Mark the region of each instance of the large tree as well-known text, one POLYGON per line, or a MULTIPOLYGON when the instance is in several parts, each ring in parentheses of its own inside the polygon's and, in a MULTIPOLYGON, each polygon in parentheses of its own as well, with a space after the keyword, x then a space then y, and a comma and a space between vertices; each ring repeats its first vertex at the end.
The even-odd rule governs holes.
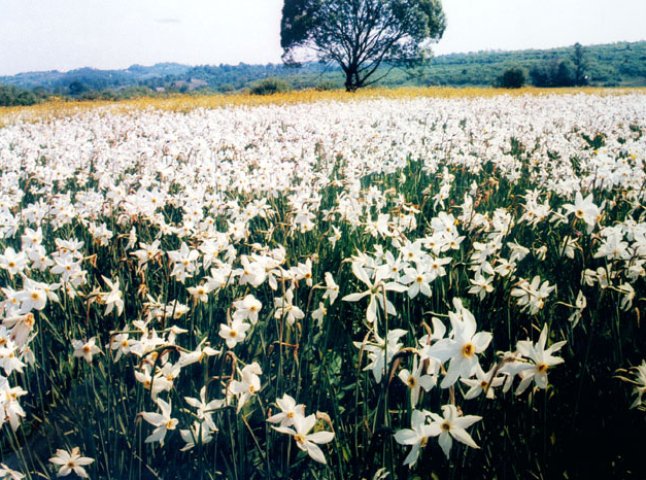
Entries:
POLYGON ((284 53, 283 57, 286 63, 294 63, 296 52, 313 52, 320 61, 338 64, 345 74, 345 87, 349 92, 376 82, 385 75, 382 71, 376 76, 380 66, 387 64, 389 68, 418 65, 429 57, 431 43, 442 37, 446 23, 440 0, 285 0, 281 25, 281 43, 284 53))

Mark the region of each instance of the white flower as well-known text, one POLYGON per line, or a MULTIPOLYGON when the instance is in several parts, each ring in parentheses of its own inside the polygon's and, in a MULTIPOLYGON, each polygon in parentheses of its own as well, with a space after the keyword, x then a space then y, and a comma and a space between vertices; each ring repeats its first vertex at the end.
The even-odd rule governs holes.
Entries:
POLYGON ((620 308, 624 311, 629 310, 632 306, 636 293, 634 289, 630 283, 622 283, 616 288, 622 295, 620 303, 620 308))
POLYGON ((198 345, 194 351, 186 352, 180 352, 180 358, 179 363, 182 368, 195 363, 201 362, 205 359, 212 356, 218 355, 223 352, 221 350, 217 350, 207 345, 202 344, 207 340, 205 340, 199 345, 198 345))
POLYGON ((184 283, 185 279, 193 276, 193 274, 197 269, 196 262, 199 257, 199 251, 190 248, 183 241, 179 250, 172 251, 168 251, 169 258, 173 264, 173 269, 171 273, 171 276, 175 277, 179 282, 184 283))
POLYGON ((4 413, 0 421, 0 428, 4 422, 8 420, 11 427, 14 432, 19 428, 21 420, 27 415, 19 402, 19 398, 22 396, 27 395, 28 392, 20 387, 11 387, 6 377, 0 376, 0 413, 4 413))
POLYGON ((151 244, 147 244, 142 242, 139 243, 140 249, 130 253, 137 258, 138 262, 138 268, 140 269, 146 264, 150 261, 154 259, 160 254, 160 248, 159 250, 160 241, 155 239, 151 244))
POLYGON ((304 264, 300 263, 293 269, 294 273, 294 279, 299 280, 304 279, 307 286, 312 287, 313 282, 312 277, 312 262, 309 257, 304 264))
POLYGON ((96 338, 92 336, 88 341, 84 342, 80 340, 72 340, 72 345, 74 349, 73 357, 79 358, 83 358, 88 364, 92 364, 93 356, 102 352, 96 345, 96 338))
POLYGON ((566 204, 563 206, 568 216, 573 213, 577 219, 583 220, 587 225, 588 233, 591 233, 600 216, 601 210, 593 201, 593 195, 589 194, 587 197, 583 198, 581 192, 577 191, 575 196, 575 200, 574 204, 566 204))
POLYGON ((636 371, 636 374, 633 382, 635 386, 633 390, 633 394, 635 398, 630 408, 646 407, 646 400, 643 398, 646 394, 646 360, 643 360, 639 366, 635 367, 636 371))
POLYGON ((476 272, 474 279, 470 279, 471 286, 468 292, 472 294, 477 295, 480 300, 483 300, 486 295, 494 290, 492 285, 493 277, 484 277, 480 272, 476 272))
POLYGON ((415 465, 418 459, 421 449, 427 445, 429 438, 439 435, 440 431, 438 426, 426 423, 430 413, 425 411, 413 410, 411 418, 411 428, 397 431, 394 436, 397 443, 404 445, 408 445, 413 446, 404 461, 404 465, 408 465, 411 469, 415 465))
POLYGON ((376 332, 374 334, 375 338, 375 342, 354 342, 355 347, 366 352, 370 361, 364 370, 372 370, 375 380, 380 383, 386 368, 390 363, 395 354, 400 351, 402 344, 399 340, 402 336, 406 335, 408 331, 401 329, 395 329, 388 332, 386 336, 386 340, 382 339, 376 332))
POLYGON ((274 317, 279 320, 285 318, 289 325, 294 325, 295 322, 304 318, 305 314, 299 307, 293 304, 294 293, 292 288, 286 291, 283 297, 278 297, 274 299, 275 307, 275 312, 274 317))
POLYGON ((488 372, 484 372, 480 365, 478 364, 475 370, 475 378, 462 378, 461 382, 470 387, 468 391, 464 394, 464 398, 468 400, 478 397, 483 391, 486 391, 486 398, 491 399, 495 398, 495 393, 494 389, 503 385, 505 378, 503 377, 492 377, 496 371, 496 366, 492 367, 488 372))
POLYGON ((423 362, 418 362, 417 357, 415 357, 413 361, 412 373, 406 369, 401 370, 398 375, 400 379, 410 390, 411 405, 414 409, 419 401, 420 389, 422 389, 427 392, 436 385, 437 379, 433 376, 424 374, 423 369, 423 362))
POLYGON ((263 264, 259 261, 250 261, 248 256, 241 256, 242 272, 240 273, 239 284, 242 285, 249 284, 255 288, 257 288, 266 280, 267 276, 266 270, 263 264))
POLYGON ((388 291, 402 292, 407 290, 405 286, 395 282, 384 282, 388 273, 385 269, 377 269, 375 272, 375 279, 371 280, 364 268, 354 261, 352 265, 352 270, 355 276, 369 288, 365 292, 350 294, 343 297, 342 301, 355 302, 369 295, 369 302, 366 314, 366 321, 370 324, 374 323, 377 317, 377 304, 390 315, 396 315, 396 311, 392 303, 385 298, 388 291))
POLYGON ((220 329, 219 334, 225 341, 228 348, 232 349, 239 343, 245 340, 247 330, 251 329, 251 325, 239 318, 233 320, 230 326, 226 324, 220 324, 220 329))
POLYGON ((120 359, 122 355, 126 355, 130 354, 131 347, 135 341, 133 339, 129 339, 129 334, 125 333, 119 333, 111 336, 110 343, 105 347, 111 349, 112 351, 116 351, 114 362, 116 362, 120 359))
POLYGON ((12 469, 5 464, 0 462, 0 479, 15 480, 22 480, 26 476, 18 471, 12 469))
POLYGON ((17 253, 15 251, 12 247, 7 247, 3 254, 0 254, 0 267, 8 272, 12 276, 22 272, 28 267, 28 259, 25 253, 21 251, 17 253))
POLYGON ((238 396, 238 401, 237 412, 239 412, 245 404, 249 398, 253 396, 260 391, 261 386, 259 374, 260 376, 262 373, 262 369, 256 362, 250 363, 252 364, 247 365, 239 372, 241 379, 232 381, 229 385, 228 390, 228 395, 233 395, 238 396))
POLYGON ((330 272, 325 272, 324 276, 326 285, 326 290, 323 295, 323 299, 329 299, 329 304, 332 305, 335 301, 338 296, 339 292, 339 286, 336 284, 332 275, 330 272))
POLYGON ((28 278, 25 278, 24 283, 23 290, 17 293, 17 298, 21 301, 21 305, 20 309, 21 313, 27 313, 33 310, 42 310, 45 308, 48 298, 46 289, 44 284, 32 280, 28 278))
POLYGON ((199 285, 192 287, 188 287, 187 290, 188 292, 194 300, 196 302, 208 303, 208 297, 213 288, 209 283, 204 283, 206 284, 199 285))
POLYGON ((582 317, 583 312, 587 306, 587 300, 580 289, 575 302, 574 311, 569 317, 568 320, 572 323, 572 327, 575 327, 582 317))
POLYGON ((323 444, 331 442, 334 437, 334 433, 325 431, 313 433, 309 433, 316 423, 316 416, 313 414, 306 417, 298 415, 293 418, 292 428, 284 427, 273 427, 275 430, 292 436, 296 442, 298 448, 306 452, 311 458, 320 463, 326 464, 326 460, 324 455, 318 444, 323 444))
POLYGON ((519 373, 521 380, 516 392, 517 396, 521 394, 527 389, 533 379, 536 386, 540 389, 546 389, 548 382, 547 378, 549 368, 564 362, 563 358, 552 355, 561 349, 566 343, 566 341, 558 342, 546 349, 547 336, 548 332, 547 328, 547 324, 545 324, 540 334, 538 342, 534 344, 529 340, 517 342, 517 351, 524 357, 532 361, 532 364, 527 368, 522 369, 519 373))
POLYGON ((280 408, 281 412, 273 415, 267 419, 268 422, 273 423, 279 423, 281 427, 288 427, 292 426, 296 417, 299 416, 303 417, 305 414, 305 406, 302 404, 297 404, 294 398, 287 394, 283 394, 283 397, 276 399, 276 405, 280 408))
POLYGON ((541 279, 538 275, 533 278, 531 283, 524 279, 520 280, 516 288, 512 289, 511 296, 516 297, 518 305, 520 306, 522 311, 528 310, 530 314, 534 315, 537 313, 544 307, 545 301, 551 292, 555 290, 556 286, 551 286, 547 280, 541 283, 541 279))
POLYGON ((211 432, 219 431, 218 430, 212 418, 212 412, 223 407, 225 403, 225 401, 221 399, 215 399, 209 402, 208 403, 206 398, 207 390, 206 385, 200 389, 200 398, 198 399, 191 397, 184 397, 185 401, 193 408, 197 409, 196 415, 200 422, 206 425, 211 432))
POLYGON ((106 304, 106 309, 104 315, 108 315, 116 306, 117 317, 123 313, 124 306, 123 295, 120 289, 119 279, 113 282, 104 276, 102 278, 111 291, 105 293, 101 293, 99 297, 102 303, 106 304))
POLYGON ((454 439, 470 447, 478 449, 479 447, 470 435, 465 430, 483 417, 472 415, 460 416, 456 407, 450 404, 442 406, 443 418, 434 413, 429 413, 434 422, 431 424, 435 429, 439 429, 439 444, 448 459, 452 445, 454 439))
POLYGON ((172 412, 172 403, 158 398, 156 402, 162 413, 150 412, 143 412, 140 414, 145 421, 156 427, 151 434, 145 439, 145 443, 159 442, 163 446, 165 437, 168 431, 175 430, 178 423, 178 419, 171 418, 172 412))
POLYGON ((492 339, 492 334, 488 332, 476 332, 477 326, 474 316, 464 307, 459 299, 454 299, 455 312, 449 312, 453 338, 442 339, 429 349, 430 355, 442 361, 450 360, 446 375, 440 384, 442 388, 447 388, 454 384, 460 377, 467 378, 471 377, 479 363, 477 355, 483 352, 488 346, 492 339))
POLYGON ((236 310, 233 315, 233 319, 248 320, 255 326, 258 321, 258 315, 262 307, 262 303, 252 295, 248 294, 241 300, 234 301, 233 305, 236 310))
POLYGON ((201 423, 196 421, 191 425, 190 429, 180 429, 180 436, 185 443, 184 447, 179 450, 184 452, 193 448, 197 445, 204 445, 212 441, 213 437, 212 432, 206 423, 201 423))
POLYGON ((411 299, 416 297, 418 293, 421 293, 429 298, 432 294, 430 287, 430 283, 435 278, 434 274, 428 271, 423 267, 419 265, 415 268, 408 267, 404 270, 405 274, 400 281, 404 284, 409 285, 407 292, 411 299))
POLYGON ((70 451, 60 449, 56 450, 55 456, 49 459, 49 462, 60 467, 57 476, 68 476, 72 471, 81 478, 90 478, 83 467, 93 463, 95 459, 81 456, 79 447, 75 447, 70 451))

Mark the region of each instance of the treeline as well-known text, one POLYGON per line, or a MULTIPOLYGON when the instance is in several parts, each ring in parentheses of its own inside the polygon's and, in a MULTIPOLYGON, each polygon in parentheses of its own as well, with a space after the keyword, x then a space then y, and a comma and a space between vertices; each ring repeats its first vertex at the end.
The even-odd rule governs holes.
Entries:
POLYGON ((41 101, 47 97, 47 93, 43 89, 28 90, 16 87, 12 85, 0 85, 0 106, 25 106, 32 105, 41 101))
MULTIPOLYGON (((533 86, 544 88, 555 87, 562 87, 585 86, 590 84, 590 77, 588 74, 589 65, 586 52, 582 45, 578 43, 574 45, 570 59, 556 58, 533 65, 528 73, 533 86)), ((505 88, 519 88, 525 85, 527 80, 525 72, 523 68, 517 66, 508 69, 494 82, 494 86, 505 88)))
MULTIPOLYGON (((343 77, 337 68, 315 63, 307 63, 297 68, 280 64, 258 65, 242 64, 193 67, 174 63, 163 63, 152 66, 135 65, 123 70, 99 70, 86 68, 65 72, 58 71, 26 73, 10 77, 0 77, 0 85, 5 85, 0 92, 0 105, 24 105, 38 102, 49 95, 72 99, 115 100, 144 96, 167 95, 177 93, 212 93, 245 92, 264 94, 285 90, 311 88, 324 89, 343 88, 343 77)), ((583 85, 604 86, 646 86, 646 41, 629 43, 625 42, 584 47, 578 46, 546 50, 530 50, 506 52, 492 51, 441 56, 434 58, 429 66, 412 70, 402 70, 385 65, 380 73, 388 73, 380 83, 385 86, 508 86, 506 81, 543 87, 583 85)))

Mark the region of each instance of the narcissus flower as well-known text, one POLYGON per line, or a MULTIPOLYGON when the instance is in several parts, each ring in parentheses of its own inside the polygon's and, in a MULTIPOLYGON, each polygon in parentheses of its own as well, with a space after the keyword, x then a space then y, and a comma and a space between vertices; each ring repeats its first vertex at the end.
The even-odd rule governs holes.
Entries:
POLYGON ((584 198, 579 190, 575 195, 575 200, 574 204, 566 204, 563 206, 568 216, 573 213, 576 218, 584 221, 587 225, 588 234, 592 231, 597 222, 601 212, 601 210, 593 201, 593 195, 591 194, 584 198))
POLYGON ((220 328, 219 335, 224 339, 226 344, 229 349, 233 349, 236 345, 244 340, 246 336, 246 332, 251 328, 251 325, 238 318, 232 321, 231 325, 224 324, 220 324, 220 328))
POLYGON ((143 412, 140 414, 145 421, 156 427, 151 434, 145 439, 145 443, 159 442, 162 446, 164 443, 165 437, 168 431, 175 430, 178 423, 178 419, 171 418, 172 412, 172 403, 158 398, 156 402, 162 413, 152 412, 143 412))
POLYGON ((280 408, 281 412, 273 415, 267 419, 268 422, 273 423, 279 423, 281 427, 288 427, 293 425, 294 419, 298 416, 305 416, 305 406, 302 404, 297 404, 294 398, 287 394, 284 394, 282 398, 278 398, 276 401, 277 406, 280 408))
POLYGON ((424 374, 424 366, 423 362, 419 362, 416 356, 413 361, 413 367, 411 371, 404 369, 399 372, 398 376, 403 383, 409 388, 410 392, 411 405, 414 409, 418 402, 420 395, 420 390, 422 389, 427 392, 436 385, 437 380, 435 376, 428 375, 424 374))
POLYGON ((79 447, 74 447, 71 451, 60 449, 56 450, 55 456, 49 459, 49 462, 59 467, 58 476, 66 476, 73 472, 81 478, 90 478, 84 467, 93 463, 95 459, 81 456, 80 449, 79 447))
POLYGON ((456 310, 449 313, 452 329, 452 338, 442 339, 428 349, 431 356, 436 358, 443 362, 449 359, 449 364, 446 375, 440 384, 441 388, 447 388, 454 384, 460 377, 471 378, 478 364, 478 355, 486 350, 493 337, 490 332, 476 332, 477 326, 475 318, 471 312, 464 307, 459 299, 454 299, 453 303, 456 310))
POLYGON ((408 454, 404 460, 404 465, 408 465, 411 469, 415 465, 422 449, 427 445, 429 438, 439 435, 439 427, 427 423, 427 419, 430 417, 430 413, 425 411, 414 410, 411 417, 411 429, 403 429, 396 432, 394 437, 396 442, 402 445, 409 445, 412 447, 408 454))
POLYGON ((472 448, 480 448, 465 429, 482 419, 482 417, 473 415, 460 416, 456 407, 450 404, 442 406, 443 418, 437 414, 431 413, 430 415, 433 421, 431 425, 435 432, 439 433, 439 444, 448 459, 452 445, 454 439, 472 448))
POLYGON ((327 464, 324 454, 318 445, 328 443, 332 441, 334 437, 334 432, 321 431, 314 433, 309 433, 316 424, 316 415, 312 414, 306 417, 298 415, 293 418, 292 428, 284 427, 272 427, 276 431, 290 435, 296 442, 298 448, 306 452, 311 458, 320 463, 327 464))
POLYGON ((248 400, 251 397, 258 393, 261 387, 260 377, 258 376, 262 374, 262 368, 255 362, 248 364, 239 371, 240 376, 240 380, 235 380, 230 383, 228 389, 228 395, 233 395, 238 397, 237 411, 239 412, 248 400))
POLYGON ((93 356, 102 352, 96 345, 96 338, 92 336, 88 341, 84 342, 80 340, 72 340, 72 345, 74 349, 73 357, 79 358, 83 358, 88 364, 92 364, 93 356))
POLYGON ((633 392, 635 399, 630 408, 646 407, 646 400, 643 399, 646 394, 646 360, 643 360, 641 364, 636 369, 636 373, 633 381, 635 385, 633 392))
POLYGON ((539 389, 543 389, 547 388, 548 380, 548 370, 552 367, 560 364, 564 362, 563 358, 552 355, 561 349, 566 343, 566 341, 556 342, 546 349, 547 335, 548 333, 547 324, 545 324, 540 334, 538 342, 534 344, 529 340, 517 342, 517 351, 524 357, 532 361, 529 367, 521 370, 518 374, 521 380, 516 392, 517 395, 522 394, 533 381, 539 389))

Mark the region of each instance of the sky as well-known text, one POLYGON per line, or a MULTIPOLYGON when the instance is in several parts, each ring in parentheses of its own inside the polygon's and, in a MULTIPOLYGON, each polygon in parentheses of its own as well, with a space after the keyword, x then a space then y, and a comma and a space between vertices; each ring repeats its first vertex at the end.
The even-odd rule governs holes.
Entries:
MULTIPOLYGON (((176 62, 192 65, 254 63, 279 63, 281 55, 280 42, 280 19, 283 0, 0 0, 0 75, 43 70, 68 70, 83 67, 106 68, 126 68, 133 64, 150 65, 161 62, 176 62)), ((434 49, 437 54, 486 50, 509 50, 566 46, 579 42, 585 45, 621 41, 646 40, 646 0, 480 0, 442 0, 448 25, 444 36, 434 49)))

